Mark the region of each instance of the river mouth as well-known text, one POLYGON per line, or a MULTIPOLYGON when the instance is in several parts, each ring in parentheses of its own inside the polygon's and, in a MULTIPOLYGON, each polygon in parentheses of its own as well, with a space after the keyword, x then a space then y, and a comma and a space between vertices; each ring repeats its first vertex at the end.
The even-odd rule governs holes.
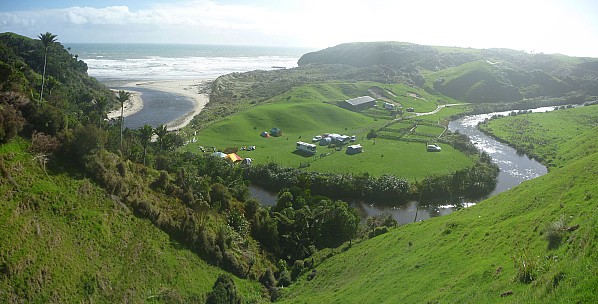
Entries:
MULTIPOLYGON (((456 120, 450 121, 448 127, 450 131, 467 135, 472 143, 482 152, 488 153, 491 157, 493 162, 500 168, 495 189, 488 195, 474 199, 439 199, 435 201, 410 201, 391 207, 364 201, 353 202, 350 204, 356 208, 363 219, 368 217, 389 214, 401 225, 449 214, 456 210, 473 205, 480 201, 510 189, 525 181, 547 174, 547 168, 535 160, 520 154, 513 148, 496 140, 480 131, 477 127, 478 124, 495 115, 507 115, 512 111, 504 111, 466 116, 456 120)), ((272 206, 276 204, 277 194, 266 190, 258 186, 250 185, 249 189, 252 196, 260 201, 264 206, 272 206)), ((534 112, 544 112, 551 111, 555 107, 543 107, 530 110, 534 112)))

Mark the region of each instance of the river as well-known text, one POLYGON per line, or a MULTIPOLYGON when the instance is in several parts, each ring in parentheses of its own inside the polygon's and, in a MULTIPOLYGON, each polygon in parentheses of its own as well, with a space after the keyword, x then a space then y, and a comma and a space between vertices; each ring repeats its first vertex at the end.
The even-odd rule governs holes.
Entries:
MULTIPOLYGON (((449 122, 449 130, 453 132, 457 131, 468 136, 478 149, 487 153, 492 157, 492 161, 500 167, 496 188, 487 196, 474 201, 463 201, 461 205, 467 207, 487 198, 512 188, 524 181, 538 177, 547 173, 547 168, 535 160, 524 155, 518 154, 516 150, 482 133, 477 127, 478 123, 495 115, 508 115, 511 111, 465 116, 460 119, 449 122)), ((388 207, 365 202, 357 202, 353 203, 363 218, 384 214, 391 214, 400 225, 448 214, 454 211, 457 206, 453 205, 439 205, 432 203, 411 201, 396 207, 388 207)), ((276 201, 276 193, 271 193, 255 186, 249 186, 251 194, 265 205, 274 205, 276 201)), ((531 110, 533 112, 544 112, 551 111, 555 107, 544 107, 531 110)))

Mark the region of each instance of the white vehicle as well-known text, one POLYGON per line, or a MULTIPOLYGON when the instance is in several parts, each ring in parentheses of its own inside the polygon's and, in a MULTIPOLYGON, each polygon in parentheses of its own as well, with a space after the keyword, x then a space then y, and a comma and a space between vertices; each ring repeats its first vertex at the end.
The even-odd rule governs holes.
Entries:
POLYGON ((441 147, 436 144, 428 144, 427 147, 427 151, 430 152, 439 152, 441 151, 441 147))
POLYGON ((311 154, 315 154, 317 146, 314 144, 307 143, 299 141, 299 142, 296 143, 296 149, 300 151, 306 152, 311 154))
POLYGON ((312 138, 312 142, 316 142, 321 140, 322 138, 322 136, 318 135, 312 138))

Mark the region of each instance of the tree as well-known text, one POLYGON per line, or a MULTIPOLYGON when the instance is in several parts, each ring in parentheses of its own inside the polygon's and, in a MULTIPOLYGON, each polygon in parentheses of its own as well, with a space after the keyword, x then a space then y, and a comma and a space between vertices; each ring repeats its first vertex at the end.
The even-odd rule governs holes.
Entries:
POLYGON ((208 295, 206 302, 208 304, 214 304, 218 303, 227 304, 240 304, 242 301, 236 287, 234 282, 230 276, 225 274, 221 274, 217 279, 213 286, 212 291, 208 295))
POLYGON ((146 162, 146 156, 147 146, 149 143, 153 134, 154 134, 154 131, 152 127, 146 124, 140 129, 139 136, 143 150, 143 163, 145 166, 146 162))
POLYGON ((167 127, 164 125, 159 125, 154 129, 154 133, 156 134, 158 138, 159 149, 160 153, 162 151, 164 138, 168 132, 167 127))
POLYGON ((102 123, 102 121, 105 117, 106 111, 106 109, 108 105, 108 100, 103 96, 102 96, 98 98, 93 100, 93 101, 98 112, 98 117, 99 115, 98 122, 98 126, 101 130, 102 123))
POLYGON ((43 99, 43 95, 45 83, 45 79, 47 60, 47 55, 49 46, 56 41, 56 39, 57 35, 54 35, 49 32, 44 33, 46 34, 41 34, 37 37, 40 39, 44 46, 44 62, 42 78, 42 86, 40 96, 40 103, 43 99))
POLYGON ((123 138, 123 134, 124 114, 124 103, 128 101, 129 100, 131 96, 130 92, 127 92, 123 90, 120 90, 117 95, 117 100, 120 102, 121 106, 121 112, 120 133, 120 140, 121 150, 122 152, 123 138))

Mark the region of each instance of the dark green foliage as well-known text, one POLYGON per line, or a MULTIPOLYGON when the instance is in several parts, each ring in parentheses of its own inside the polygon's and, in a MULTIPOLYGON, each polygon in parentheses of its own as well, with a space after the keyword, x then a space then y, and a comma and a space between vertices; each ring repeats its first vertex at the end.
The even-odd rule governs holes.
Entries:
POLYGON ((5 143, 9 141, 17 135, 22 129, 25 123, 25 120, 22 116, 20 112, 13 106, 7 103, 0 101, 0 143, 5 143))
POLYGON ((224 210, 229 210, 230 204, 232 197, 230 193, 228 188, 224 185, 220 183, 216 183, 211 186, 210 194, 211 202, 212 207, 217 209, 224 210))
POLYGON ((303 260, 296 260, 293 264, 293 266, 291 270, 291 277, 292 281, 296 281, 299 276, 304 272, 305 268, 305 264, 303 260))
POLYGON ((370 232, 369 236, 370 238, 378 236, 384 234, 388 232, 388 227, 384 226, 380 226, 382 227, 377 227, 371 232, 370 232))
POLYGON ((277 285, 277 281, 276 280, 273 272, 271 268, 267 268, 265 272, 260 276, 259 280, 266 288, 274 287, 277 285))
POLYGON ((241 304, 242 300, 232 279, 229 275, 223 274, 218 277, 218 278, 214 284, 212 291, 208 295, 206 302, 206 304, 241 304))
POLYGON ((279 274, 278 285, 278 286, 282 287, 286 287, 292 284, 291 274, 286 270, 284 270, 279 274))
POLYGON ((89 125, 85 126, 79 126, 74 129, 72 137, 72 141, 68 144, 69 150, 75 157, 76 155, 76 160, 82 160, 86 156, 98 151, 103 148, 107 140, 106 133, 97 127, 93 125, 89 125))

